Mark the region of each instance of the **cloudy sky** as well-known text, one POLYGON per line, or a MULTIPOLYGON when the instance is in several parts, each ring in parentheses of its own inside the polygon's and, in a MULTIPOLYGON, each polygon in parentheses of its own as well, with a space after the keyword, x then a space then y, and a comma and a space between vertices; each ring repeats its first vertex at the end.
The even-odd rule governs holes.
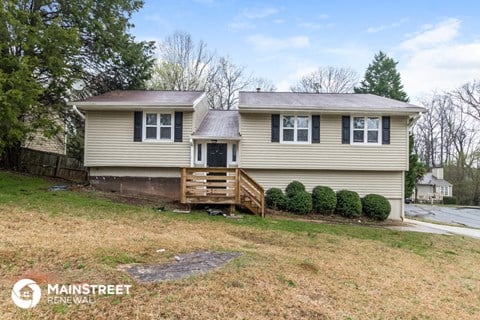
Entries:
POLYGON ((383 1, 325 1, 262 1, 208 0, 145 0, 145 7, 133 16, 135 27, 131 32, 140 40, 160 40, 175 31, 185 31, 191 34, 195 40, 202 40, 219 55, 229 56, 235 63, 247 67, 254 75, 268 78, 275 83, 279 91, 285 91, 303 75, 321 66, 352 67, 362 78, 375 53, 382 50, 399 62, 398 66, 406 91, 414 101, 433 91, 449 90, 474 79, 480 79, 480 1, 468 0, 446 1, 421 0, 383 1))

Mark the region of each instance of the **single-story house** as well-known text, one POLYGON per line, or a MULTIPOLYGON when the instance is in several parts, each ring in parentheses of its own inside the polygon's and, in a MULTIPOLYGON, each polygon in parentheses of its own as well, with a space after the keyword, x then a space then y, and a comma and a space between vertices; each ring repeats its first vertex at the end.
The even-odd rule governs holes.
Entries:
POLYGON ((284 188, 294 179, 304 183, 309 191, 317 185, 331 186, 334 190, 347 189, 355 191, 362 196, 371 193, 383 194, 392 204, 391 219, 403 219, 404 173, 408 168, 408 119, 426 110, 414 105, 370 94, 331 94, 272 92, 240 92, 238 110, 225 111, 209 110, 204 92, 178 91, 115 91, 80 101, 70 102, 85 113, 85 165, 89 171, 91 183, 100 189, 127 192, 156 194, 190 203, 215 196, 211 202, 226 200, 219 195, 236 199, 233 203, 248 204, 263 199, 263 192, 272 187, 284 188), (246 190, 236 193, 244 185, 246 190), (189 197, 196 194, 197 200, 189 197))
POLYGON ((444 179, 444 175, 443 168, 432 168, 430 172, 427 173, 416 183, 414 197, 415 195, 415 201, 420 202, 433 202, 442 201, 444 196, 452 197, 453 193, 453 186, 451 183, 444 179))

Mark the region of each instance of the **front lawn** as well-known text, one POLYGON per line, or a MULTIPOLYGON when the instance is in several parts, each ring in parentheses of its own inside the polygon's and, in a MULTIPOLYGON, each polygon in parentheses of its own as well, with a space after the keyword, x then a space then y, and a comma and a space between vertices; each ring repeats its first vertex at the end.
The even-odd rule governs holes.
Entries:
POLYGON ((115 203, 94 192, 47 191, 56 182, 0 171, 0 319, 15 319, 271 319, 285 318, 316 319, 478 319, 480 315, 480 241, 467 238, 394 231, 378 227, 327 224, 248 216, 239 220, 208 216, 204 213, 180 214, 153 211, 151 206, 137 206, 115 203), (175 255, 200 250, 234 251, 244 253, 240 258, 208 274, 183 280, 141 285, 116 268, 120 265, 134 263, 159 263, 171 261, 175 255), (36 307, 26 310, 15 307, 10 298, 12 284, 21 277, 29 277, 41 283, 42 290, 49 283, 132 284, 131 294, 123 296, 102 295, 92 304, 49 304, 44 296, 36 307))

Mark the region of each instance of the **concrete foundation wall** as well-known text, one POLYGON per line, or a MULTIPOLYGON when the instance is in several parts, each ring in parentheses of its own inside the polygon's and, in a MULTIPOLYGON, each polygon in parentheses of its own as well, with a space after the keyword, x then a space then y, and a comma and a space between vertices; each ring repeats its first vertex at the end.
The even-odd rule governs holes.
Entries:
POLYGON ((109 192, 115 192, 128 195, 154 195, 160 197, 158 198, 172 201, 178 201, 180 198, 180 178, 170 177, 123 177, 101 176, 90 176, 90 182, 92 186, 98 190, 109 192))

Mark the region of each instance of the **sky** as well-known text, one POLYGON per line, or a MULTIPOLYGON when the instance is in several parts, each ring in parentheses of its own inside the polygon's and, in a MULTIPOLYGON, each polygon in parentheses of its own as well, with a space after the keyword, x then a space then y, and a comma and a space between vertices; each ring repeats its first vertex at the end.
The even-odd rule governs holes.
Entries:
POLYGON ((405 89, 412 101, 419 100, 435 91, 440 92, 454 89, 467 82, 480 78, 480 1, 472 0, 442 1, 425 0, 369 1, 324 1, 259 1, 213 0, 146 0, 143 9, 133 15, 132 21, 135 26, 131 31, 137 40, 149 40, 160 41, 177 30, 190 33, 195 41, 203 40, 218 56, 228 56, 235 64, 246 67, 248 73, 269 79, 276 85, 278 91, 286 91, 304 75, 324 66, 349 67, 356 71, 361 79, 376 53, 381 50, 398 62, 397 68, 401 75, 405 89))

